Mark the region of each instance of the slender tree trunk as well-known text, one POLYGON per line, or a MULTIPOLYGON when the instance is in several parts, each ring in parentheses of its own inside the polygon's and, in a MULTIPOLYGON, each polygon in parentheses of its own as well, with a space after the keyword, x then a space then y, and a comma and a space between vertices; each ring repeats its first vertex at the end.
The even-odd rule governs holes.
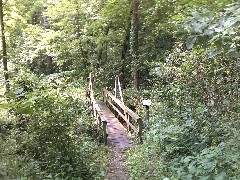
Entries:
MULTIPOLYGON (((52 74, 53 72, 53 63, 52 58, 51 56, 47 54, 46 61, 46 71, 48 75, 52 74)), ((48 17, 45 15, 43 15, 43 22, 44 28, 44 32, 47 33, 47 30, 51 28, 50 27, 48 20, 48 17)), ((44 7, 44 12, 48 11, 47 10, 47 4, 45 4, 44 7)))
POLYGON ((126 85, 127 74, 126 76, 125 72, 126 60, 127 53, 129 49, 130 36, 131 26, 131 22, 129 22, 129 24, 126 30, 126 34, 125 39, 122 45, 121 58, 121 73, 122 85, 124 89, 126 85))
POLYGON ((3 4, 2 0, 0 0, 0 20, 1 28, 2 44, 2 56, 3 62, 4 76, 6 83, 6 91, 10 90, 9 89, 9 85, 8 80, 9 80, 8 71, 7 53, 7 48, 5 34, 4 26, 3 13, 3 4))
POLYGON ((53 73, 53 68, 52 57, 48 55, 47 58, 47 67, 46 68, 48 76, 49 75, 53 73))
MULTIPOLYGON (((103 62, 102 62, 104 59, 104 62, 107 62, 108 56, 108 51, 107 53, 108 49, 108 42, 104 42, 102 45, 102 46, 98 54, 98 58, 96 59, 98 59, 96 68, 99 69, 101 66, 103 62)), ((105 32, 105 36, 109 36, 108 35, 110 28, 111 27, 106 27, 105 32)))
POLYGON ((139 31, 139 19, 138 14, 139 4, 139 0, 132 0, 132 34, 132 39, 131 43, 133 44, 131 46, 132 50, 132 54, 134 69, 134 90, 138 91, 139 89, 139 70, 138 68, 139 52, 138 33, 139 31))

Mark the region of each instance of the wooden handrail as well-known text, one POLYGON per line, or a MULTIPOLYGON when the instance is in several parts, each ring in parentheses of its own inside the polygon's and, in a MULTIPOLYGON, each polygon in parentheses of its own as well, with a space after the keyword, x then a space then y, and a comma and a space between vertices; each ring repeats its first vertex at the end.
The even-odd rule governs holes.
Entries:
POLYGON ((97 105, 97 103, 94 97, 92 77, 91 74, 90 75, 87 79, 88 83, 88 87, 86 91, 86 95, 90 106, 91 106, 93 114, 94 119, 96 119, 98 125, 98 129, 102 128, 101 127, 102 124, 103 128, 103 132, 104 144, 107 145, 107 131, 106 129, 107 123, 100 109, 97 105))
POLYGON ((138 132, 139 142, 142 143, 142 132, 143 126, 142 119, 130 109, 126 106, 125 106, 123 102, 117 98, 109 91, 105 89, 103 89, 103 94, 104 98, 109 105, 110 105, 112 109, 117 112, 117 113, 127 124, 128 129, 133 129, 137 134, 138 132), (138 126, 137 127, 133 125, 130 121, 130 119, 136 120, 134 121, 137 122, 138 126), (122 110, 123 112, 120 111, 122 110))

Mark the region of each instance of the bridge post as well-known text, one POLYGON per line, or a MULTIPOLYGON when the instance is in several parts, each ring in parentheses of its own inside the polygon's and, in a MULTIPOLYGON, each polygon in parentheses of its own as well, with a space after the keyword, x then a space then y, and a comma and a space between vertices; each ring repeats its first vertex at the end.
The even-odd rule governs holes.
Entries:
POLYGON ((142 144, 143 141, 142 136, 143 132, 142 134, 143 127, 143 123, 141 118, 139 118, 138 120, 137 118, 138 128, 138 139, 140 144, 142 144))
POLYGON ((89 90, 90 77, 87 77, 86 81, 87 81, 88 86, 86 88, 86 98, 89 104, 90 104, 90 88, 89 90))
POLYGON ((104 144, 107 145, 107 132, 106 131, 107 127, 107 123, 104 119, 104 121, 102 121, 103 125, 103 131, 104 135, 103 133, 104 139, 104 144))
POLYGON ((102 117, 98 116, 97 123, 97 130, 98 140, 100 144, 101 142, 101 125, 102 127, 101 122, 101 118, 102 117))
POLYGON ((117 99, 117 75, 115 78, 115 92, 114 93, 116 94, 114 94, 117 99))
POLYGON ((105 104, 105 95, 103 89, 102 92, 102 100, 105 104))
POLYGON ((131 119, 129 115, 126 113, 127 118, 128 122, 127 120, 127 126, 129 133, 131 130, 131 129, 130 122, 131 124, 130 119, 131 119))

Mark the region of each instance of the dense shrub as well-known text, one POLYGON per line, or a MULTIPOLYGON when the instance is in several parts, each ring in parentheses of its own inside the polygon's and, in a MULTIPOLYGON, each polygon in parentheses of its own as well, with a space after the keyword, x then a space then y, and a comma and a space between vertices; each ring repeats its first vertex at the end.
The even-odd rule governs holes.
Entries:
POLYGON ((13 92, 21 90, 22 98, 17 98, 18 94, 10 95, 13 99, 8 102, 12 108, 11 112, 14 112, 12 117, 16 117, 16 122, 13 126, 13 129, 9 131, 11 135, 5 135, 7 142, 2 145, 11 149, 10 154, 4 154, 11 160, 5 164, 5 167, 11 167, 11 169, 4 168, 2 175, 3 178, 47 179, 104 179, 108 159, 107 148, 100 145, 95 141, 94 130, 92 123, 92 118, 88 115, 86 102, 83 98, 83 93, 81 84, 75 82, 71 83, 68 76, 59 74, 50 76, 41 80, 37 79, 34 84, 30 82, 30 77, 25 74, 24 84, 28 81, 28 86, 32 87, 33 91, 28 89, 23 86, 23 82, 19 83, 15 81, 13 92), (20 128, 16 125, 19 123, 19 117, 24 120, 24 128, 20 128), (16 167, 11 164, 7 164, 12 161, 16 162, 16 167), (14 148, 10 148, 9 145, 14 145, 14 148), (14 171, 16 172, 12 175, 8 175, 14 171))
POLYGON ((239 160, 240 156, 239 131, 240 126, 239 115, 238 85, 239 83, 239 63, 234 58, 216 57, 213 59, 209 59, 203 56, 197 56, 192 52, 184 52, 179 54, 173 53, 168 55, 168 59, 165 63, 161 63, 160 69, 158 69, 159 77, 159 81, 156 85, 155 90, 150 89, 153 104, 151 107, 151 116, 149 124, 149 131, 145 132, 146 137, 143 145, 132 148, 129 152, 128 165, 132 179, 162 179, 166 178, 173 179, 217 179, 239 179, 240 175, 240 171, 239 160), (168 82, 162 82, 162 79, 168 79, 168 82))

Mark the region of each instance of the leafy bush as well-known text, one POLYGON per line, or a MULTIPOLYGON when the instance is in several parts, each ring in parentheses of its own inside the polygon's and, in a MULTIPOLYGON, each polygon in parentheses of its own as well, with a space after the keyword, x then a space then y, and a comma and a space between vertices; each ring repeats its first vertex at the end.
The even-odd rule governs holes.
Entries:
MULTIPOLYGON (((19 117, 25 120, 21 122, 25 127, 20 129, 17 125, 11 130, 12 136, 16 141, 15 148, 11 150, 16 156, 7 156, 22 165, 16 167, 16 173, 12 177, 23 177, 29 179, 104 179, 108 159, 107 152, 107 148, 100 146, 95 142, 94 131, 92 124, 92 118, 88 115, 86 102, 83 100, 81 84, 75 82, 71 83, 67 75, 57 74, 41 79, 37 79, 34 84, 29 82, 27 87, 32 87, 33 91, 17 81, 13 86, 12 92, 16 92, 16 89, 21 89, 22 98, 18 98, 20 93, 8 96, 13 98, 8 103, 12 108, 15 117, 19 117)), ((24 84, 31 81, 32 75, 25 74, 24 84)), ((7 177, 8 169, 3 177, 7 177)), ((7 103, 5 103, 5 108, 7 103)))
POLYGON ((144 144, 140 146, 132 148, 128 153, 128 166, 132 179, 210 179, 218 180, 221 179, 239 179, 239 160, 240 156, 239 151, 240 144, 238 143, 240 126, 239 115, 238 89, 239 79, 239 63, 233 58, 223 56, 212 59, 208 59, 203 55, 200 56, 198 51, 189 52, 184 50, 177 49, 178 53, 175 52, 168 54, 165 62, 160 64, 156 76, 158 79, 150 98, 154 101, 151 107, 151 116, 149 124, 149 131, 146 131, 144 144))

